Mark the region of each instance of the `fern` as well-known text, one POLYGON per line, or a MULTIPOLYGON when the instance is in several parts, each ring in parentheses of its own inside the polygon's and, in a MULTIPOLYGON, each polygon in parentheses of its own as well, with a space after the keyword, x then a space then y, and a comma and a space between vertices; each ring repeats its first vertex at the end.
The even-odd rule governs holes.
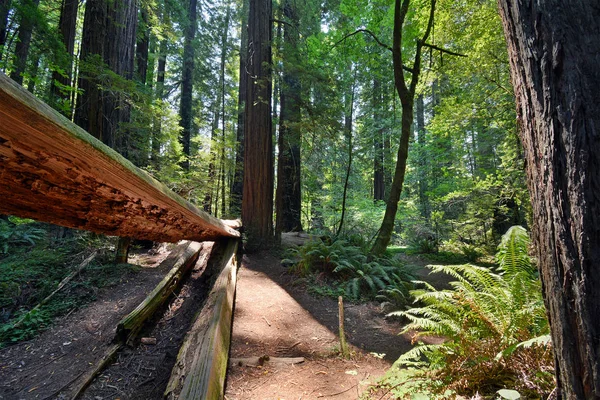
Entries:
MULTIPOLYGON (((507 379, 512 379, 514 386, 525 380, 541 385, 536 390, 552 390, 552 378, 538 378, 535 368, 551 368, 552 360, 547 351, 540 351, 538 347, 526 347, 542 343, 538 336, 547 334, 548 326, 541 294, 541 286, 536 276, 536 271, 527 253, 529 241, 526 231, 520 227, 512 227, 503 237, 497 253, 498 273, 486 268, 469 264, 453 266, 429 266, 433 273, 446 273, 456 280, 450 283, 452 290, 436 291, 432 286, 421 282, 416 283, 424 287, 410 292, 420 306, 391 314, 404 317, 409 321, 403 332, 417 331, 413 339, 435 335, 445 337, 443 345, 419 345, 402 356, 397 363, 404 365, 420 365, 422 376, 427 378, 434 389, 441 393, 448 389, 456 390, 460 394, 472 395, 486 385, 502 389, 507 379), (530 362, 534 367, 526 366, 530 362)), ((531 388, 521 388, 520 389, 531 392, 531 388)))

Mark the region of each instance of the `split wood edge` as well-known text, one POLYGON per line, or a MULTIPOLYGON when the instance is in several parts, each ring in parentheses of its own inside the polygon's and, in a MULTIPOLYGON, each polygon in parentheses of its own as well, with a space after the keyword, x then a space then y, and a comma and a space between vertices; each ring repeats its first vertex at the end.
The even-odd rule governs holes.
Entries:
POLYGON ((205 304, 185 338, 179 353, 164 395, 165 399, 178 400, 206 399, 210 400, 223 398, 231 334, 233 310, 237 271, 237 264, 236 253, 239 240, 229 239, 225 248, 219 268, 220 272, 205 304))

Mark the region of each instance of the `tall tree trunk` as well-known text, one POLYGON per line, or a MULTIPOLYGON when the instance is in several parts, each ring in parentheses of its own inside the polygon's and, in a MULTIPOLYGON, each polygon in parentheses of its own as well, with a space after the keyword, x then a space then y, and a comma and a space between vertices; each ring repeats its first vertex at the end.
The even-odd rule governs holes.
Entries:
POLYGON ((244 135, 244 146, 245 150, 244 165, 244 182, 242 208, 242 218, 247 236, 246 249, 251 251, 270 246, 273 240, 273 155, 271 108, 271 76, 272 4, 270 0, 249 0, 247 71, 249 80, 247 87, 245 102, 246 121, 244 135))
POLYGON ((241 31, 240 54, 238 101, 238 115, 236 133, 236 145, 235 162, 233 182, 231 189, 230 202, 230 214, 233 216, 239 215, 241 208, 243 190, 244 140, 245 112, 245 96, 247 88, 248 76, 246 59, 247 61, 248 32, 247 28, 248 8, 248 0, 243 0, 241 31))
POLYGON ((600 269, 597 264, 600 259, 600 201, 597 190, 600 186, 600 84, 600 7, 596 0, 565 2, 557 0, 523 1, 499 0, 499 6, 508 45, 512 79, 516 97, 520 133, 525 152, 528 183, 533 206, 534 225, 532 230, 550 325, 556 364, 558 399, 595 399, 600 397, 600 269))
POLYGON ((33 31, 36 20, 36 14, 39 3, 39 0, 25 0, 20 9, 20 21, 18 37, 15 49, 15 58, 13 68, 10 75, 11 79, 20 84, 23 84, 23 75, 26 69, 28 55, 33 31))
POLYGON ((425 44, 432 29, 436 0, 431 0, 429 20, 423 37, 417 40, 414 62, 411 72, 412 76, 408 86, 405 77, 405 73, 403 68, 402 31, 411 0, 395 0, 395 7, 393 41, 392 51, 393 55, 393 66, 395 86, 401 101, 402 108, 401 129, 401 136, 398 150, 396 166, 383 220, 376 239, 370 252, 371 256, 380 255, 384 253, 390 241, 394 226, 396 214, 405 176, 411 130, 414 116, 413 111, 415 93, 421 70, 421 62, 422 48, 425 44))
POLYGON ((106 40, 107 20, 107 9, 105 0, 87 0, 85 8, 82 42, 81 47, 79 81, 78 87, 82 93, 78 96, 75 118, 76 124, 106 144, 109 144, 108 138, 103 137, 104 126, 102 93, 94 71, 94 65, 104 61, 104 49, 106 40))
POLYGON ((150 39, 150 22, 147 8, 143 4, 140 6, 139 19, 139 29, 140 33, 138 35, 136 49, 136 78, 141 84, 146 85, 148 72, 148 62, 150 39))
POLYGON ((283 65, 283 80, 280 90, 280 117, 278 145, 279 149, 278 158, 276 200, 277 218, 276 229, 277 237, 283 232, 297 232, 302 231, 301 214, 301 156, 300 152, 301 138, 300 126, 301 118, 301 86, 298 74, 299 65, 300 61, 298 57, 299 25, 299 18, 295 0, 286 0, 283 5, 283 12, 286 22, 284 26, 283 65))
POLYGON ((225 183, 226 169, 226 159, 225 150, 227 145, 226 140, 226 84, 225 79, 226 65, 228 50, 228 36, 231 12, 231 5, 228 1, 224 25, 224 29, 222 35, 221 52, 220 79, 221 101, 221 135, 220 158, 220 171, 221 207, 221 213, 222 217, 226 215, 226 187, 225 183))
POLYGON ((385 200, 384 164, 383 130, 382 123, 382 95, 381 84, 379 78, 375 77, 373 81, 373 105, 374 138, 373 142, 374 148, 373 171, 373 196, 374 200, 385 200))
POLYGON ((75 45, 75 38, 77 30, 77 18, 78 14, 79 0, 62 0, 59 27, 59 32, 61 40, 65 47, 65 52, 63 56, 59 58, 58 63, 62 71, 54 71, 52 75, 51 92, 53 99, 59 109, 65 116, 70 117, 71 113, 72 104, 70 104, 71 94, 71 90, 65 90, 66 87, 72 87, 73 71, 73 60, 75 45))
POLYGON ((0 59, 1 61, 3 56, 4 50, 4 46, 6 42, 7 32, 8 18, 11 8, 11 0, 0 0, 0 59))
MULTIPOLYGON (((354 77, 351 85, 350 94, 346 93, 345 106, 344 127, 344 131, 348 145, 348 159, 342 199, 342 212, 338 229, 336 233, 336 237, 341 235, 343 228, 345 219, 347 195, 352 166, 353 156, 353 141, 352 141, 354 101, 355 94, 356 74, 356 69, 354 72, 354 77)), ((352 69, 350 65, 350 73, 352 69)))
POLYGON ((182 145, 185 159, 182 163, 182 167, 188 171, 190 167, 191 145, 191 138, 193 119, 192 112, 193 90, 194 52, 194 42, 197 26, 197 0, 190 0, 188 10, 188 19, 185 31, 181 92, 180 113, 180 123, 182 130, 180 141, 182 145))
POLYGON ((419 149, 418 158, 418 169, 417 173, 418 177, 419 193, 419 205, 421 216, 428 219, 430 214, 429 200, 427 194, 427 156, 425 152, 426 138, 424 111, 424 96, 420 93, 417 98, 416 106, 417 132, 417 141, 419 149))
MULTIPOLYGON (((164 95, 167 50, 167 39, 161 39, 159 46, 156 79, 156 99, 160 102, 164 101, 165 93, 164 95)), ((159 160, 162 137, 162 117, 159 117, 153 122, 151 159, 155 168, 159 168, 159 160)))

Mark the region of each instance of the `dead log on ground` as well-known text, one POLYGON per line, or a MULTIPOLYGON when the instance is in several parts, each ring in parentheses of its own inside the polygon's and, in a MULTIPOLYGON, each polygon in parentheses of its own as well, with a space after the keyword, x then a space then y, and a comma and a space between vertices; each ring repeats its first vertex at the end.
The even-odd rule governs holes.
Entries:
POLYGON ((229 240, 224 252, 220 267, 220 272, 204 306, 186 337, 180 351, 165 393, 165 398, 182 400, 191 399, 219 399, 223 397, 224 385, 231 334, 232 313, 235 290, 237 269, 236 253, 238 244, 238 240, 229 240))
POLYGON ((179 245, 172 257, 166 259, 160 265, 175 263, 169 272, 146 298, 143 302, 119 322, 115 338, 115 342, 129 342, 141 329, 143 325, 177 288, 186 274, 196 262, 203 247, 203 244, 196 242, 186 242, 179 245))
POLYGON ((240 226, 238 221, 222 221, 197 208, 67 119, 0 72, 0 199, 0 213, 35 219, 63 226, 112 235, 164 242, 174 242, 184 239, 199 241, 212 240, 223 237, 240 237, 234 228, 240 226))

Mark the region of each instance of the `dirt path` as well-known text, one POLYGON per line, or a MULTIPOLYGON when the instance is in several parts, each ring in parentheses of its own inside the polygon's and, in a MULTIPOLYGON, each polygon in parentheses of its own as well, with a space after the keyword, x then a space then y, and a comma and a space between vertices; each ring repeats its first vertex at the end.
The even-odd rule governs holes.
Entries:
POLYGON ((308 294, 305 287, 293 285, 294 277, 288 275, 275 256, 264 253, 244 258, 239 272, 231 352, 232 357, 268 356, 273 357, 305 357, 306 362, 296 365, 271 365, 267 363, 258 367, 231 365, 228 372, 226 399, 357 399, 366 388, 387 370, 400 354, 410 348, 410 339, 405 336, 397 336, 401 328, 397 323, 386 321, 376 304, 357 305, 347 304, 345 308, 346 332, 354 354, 348 361, 338 356, 338 306, 335 300, 327 298, 316 298, 308 294))

